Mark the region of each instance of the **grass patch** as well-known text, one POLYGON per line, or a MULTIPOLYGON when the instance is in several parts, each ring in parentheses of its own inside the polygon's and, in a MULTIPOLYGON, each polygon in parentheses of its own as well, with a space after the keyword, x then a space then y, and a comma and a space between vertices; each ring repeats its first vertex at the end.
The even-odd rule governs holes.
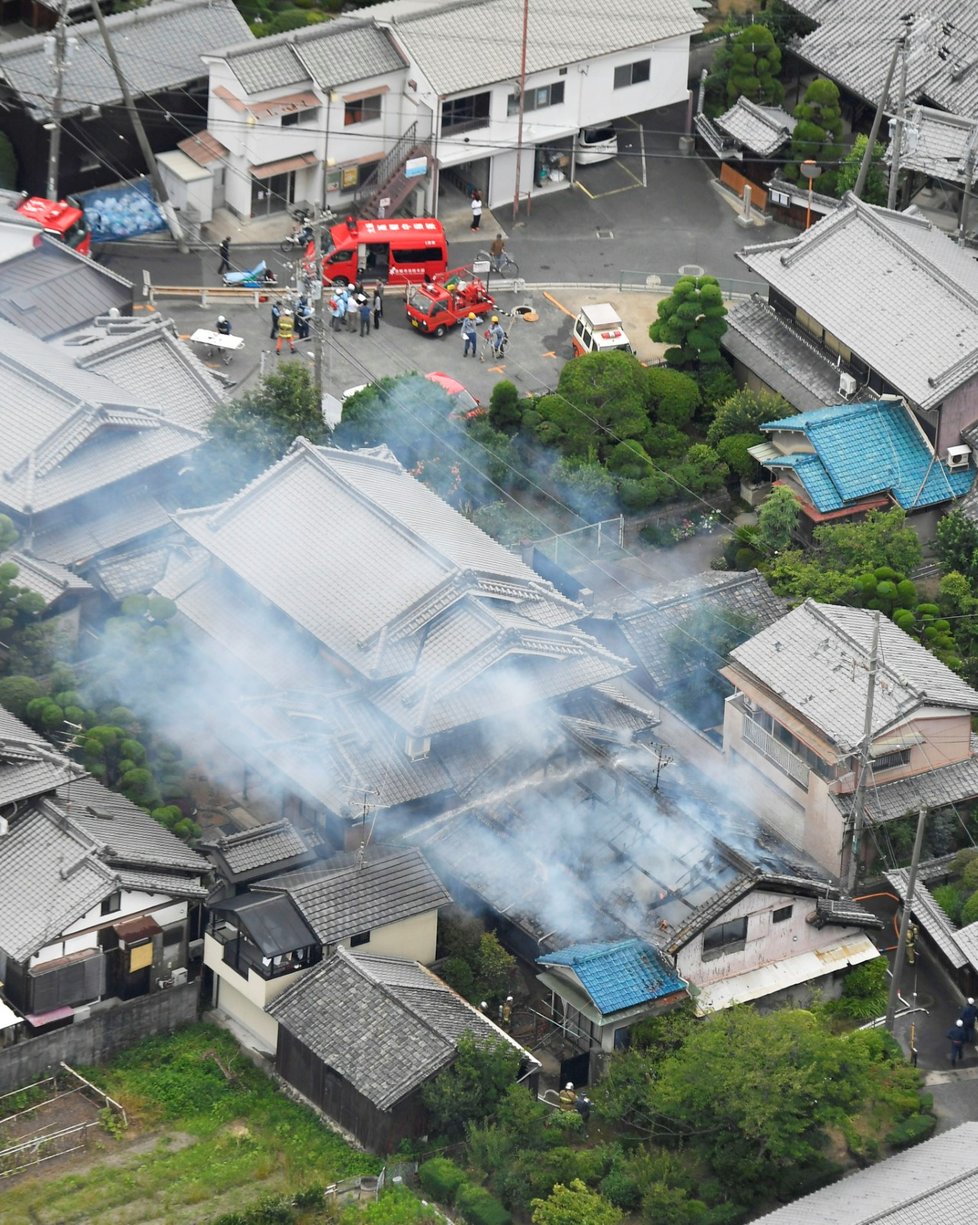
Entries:
POLYGON ((84 1168, 60 1176, 55 1168, 3 1187, 3 1218, 6 1225, 69 1225, 97 1219, 100 1223, 158 1220, 203 1224, 221 1213, 202 1206, 239 1189, 244 1200, 262 1193, 294 1194, 310 1184, 324 1185, 345 1177, 378 1172, 380 1162, 354 1150, 322 1124, 315 1114, 282 1095, 274 1082, 250 1061, 225 1032, 208 1025, 195 1025, 174 1034, 150 1039, 130 1049, 105 1066, 83 1072, 125 1106, 133 1126, 108 1156, 99 1154, 84 1168))

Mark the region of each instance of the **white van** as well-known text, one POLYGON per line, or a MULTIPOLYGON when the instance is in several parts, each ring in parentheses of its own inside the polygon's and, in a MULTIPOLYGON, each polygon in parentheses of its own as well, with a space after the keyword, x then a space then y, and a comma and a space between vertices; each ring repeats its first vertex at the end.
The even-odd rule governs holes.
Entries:
POLYGON ((618 312, 608 303, 589 305, 582 307, 575 321, 572 336, 572 344, 575 356, 580 356, 587 353, 619 350, 630 353, 634 352, 625 332, 618 312))
POLYGON ((580 129, 576 145, 576 161, 578 165, 586 165, 618 157, 618 138, 616 129, 609 124, 580 129))

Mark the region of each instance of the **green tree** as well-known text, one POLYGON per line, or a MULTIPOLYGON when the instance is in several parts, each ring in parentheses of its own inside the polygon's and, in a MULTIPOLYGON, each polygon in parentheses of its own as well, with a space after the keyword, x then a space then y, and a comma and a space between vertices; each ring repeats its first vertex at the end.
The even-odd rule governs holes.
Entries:
POLYGON ((738 478, 751 483, 760 483, 764 475, 764 469, 750 453, 750 448, 763 443, 766 439, 764 435, 757 433, 742 433, 722 437, 715 445, 716 452, 738 478))
POLYGON ((823 525, 815 530, 814 539, 818 556, 825 566, 836 569, 862 572, 886 565, 906 575, 920 565, 921 547, 915 531, 907 525, 905 512, 898 506, 886 511, 873 510, 868 513, 863 521, 823 525))
POLYGON ((772 490, 759 509, 756 536, 758 548, 766 556, 773 557, 788 548, 796 531, 800 512, 799 501, 787 486, 777 486, 772 490))
POLYGON ((796 184, 802 177, 800 166, 802 162, 811 161, 816 163, 822 172, 813 182, 814 189, 831 195, 835 185, 837 164, 842 154, 842 108, 839 103, 839 86, 823 77, 816 77, 805 91, 805 95, 795 108, 795 129, 791 135, 791 147, 788 152, 789 159, 784 168, 785 178, 796 184))
POLYGON ((648 399, 650 416, 655 420, 682 429, 692 421, 701 402, 700 390, 694 378, 677 370, 661 367, 650 367, 647 372, 648 399))
POLYGON ((592 455, 601 460, 622 439, 642 439, 650 426, 646 408, 647 372, 635 356, 618 351, 587 354, 565 364, 559 377, 556 393, 542 397, 534 407, 540 421, 535 430, 537 439, 545 445, 555 447, 567 455, 585 459, 592 455))
POLYGON ((770 105, 780 104, 784 97, 784 89, 779 79, 782 63, 782 52, 769 28, 759 25, 751 25, 734 38, 731 45, 730 64, 726 85, 727 102, 732 104, 741 96, 758 103, 770 105))
POLYGON ((479 1040, 467 1033, 458 1038, 456 1058, 450 1066, 422 1086, 422 1100, 430 1115, 434 1129, 453 1137, 462 1136, 467 1125, 483 1121, 494 1112, 515 1078, 519 1067, 520 1057, 516 1048, 502 1040, 479 1040))
POLYGON ((519 393, 515 384, 504 379, 495 384, 490 397, 489 420, 494 429, 507 433, 516 433, 521 425, 523 408, 520 403, 519 393))
POLYGON ((532 1204, 532 1225, 620 1225, 623 1213, 598 1193, 590 1190, 580 1179, 573 1179, 569 1185, 558 1183, 546 1199, 533 1199, 532 1204))
MULTIPOLYGON (((874 146, 872 158, 861 198, 867 203, 882 206, 886 204, 888 188, 888 180, 884 164, 885 146, 882 142, 877 142, 874 146)), ((868 142, 868 135, 858 133, 851 148, 844 156, 837 172, 834 193, 841 198, 845 193, 854 189, 868 142)))
POLYGON ((731 395, 719 405, 706 432, 706 441, 714 448, 721 438, 727 438, 733 434, 757 434, 765 421, 780 421, 782 417, 793 417, 797 410, 792 407, 785 398, 772 391, 752 391, 747 386, 731 395))
POLYGON ((42 687, 39 681, 30 676, 12 675, 0 679, 0 706, 19 719, 26 719, 28 704, 42 696, 42 687))
POLYGON ((486 932, 481 936, 475 960, 476 981, 475 985, 480 994, 480 1000, 485 999, 491 1007, 502 1002, 509 993, 513 974, 516 966, 516 958, 503 948, 494 932, 486 932))
POLYGON ((726 310, 718 280, 713 276, 681 277, 676 283, 670 296, 660 301, 657 309, 658 319, 649 326, 651 340, 671 346, 664 354, 669 366, 690 370, 722 361, 719 344, 726 329, 726 310))
POLYGON ((959 511, 952 511, 941 518, 937 526, 936 547, 941 569, 944 573, 955 571, 963 575, 973 587, 978 581, 978 525, 959 511))

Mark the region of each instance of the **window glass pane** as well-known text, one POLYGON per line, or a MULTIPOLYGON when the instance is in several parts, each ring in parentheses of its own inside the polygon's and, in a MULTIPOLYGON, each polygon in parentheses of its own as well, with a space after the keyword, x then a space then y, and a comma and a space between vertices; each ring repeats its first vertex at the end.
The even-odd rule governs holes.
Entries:
POLYGON ((632 84, 646 82, 650 79, 650 60, 645 60, 635 63, 632 67, 632 79, 632 84))
POLYGON ((616 68, 614 72, 614 89, 622 88, 630 84, 631 80, 630 65, 624 65, 616 68))

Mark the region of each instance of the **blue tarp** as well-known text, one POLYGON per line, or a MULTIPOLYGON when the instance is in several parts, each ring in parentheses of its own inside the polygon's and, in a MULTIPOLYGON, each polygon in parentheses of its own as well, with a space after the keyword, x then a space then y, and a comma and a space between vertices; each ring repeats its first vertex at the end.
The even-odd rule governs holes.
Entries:
POLYGON ((166 230, 167 226, 162 213, 154 198, 150 183, 145 181, 115 187, 98 189, 78 195, 91 228, 93 241, 124 240, 144 234, 166 230))

